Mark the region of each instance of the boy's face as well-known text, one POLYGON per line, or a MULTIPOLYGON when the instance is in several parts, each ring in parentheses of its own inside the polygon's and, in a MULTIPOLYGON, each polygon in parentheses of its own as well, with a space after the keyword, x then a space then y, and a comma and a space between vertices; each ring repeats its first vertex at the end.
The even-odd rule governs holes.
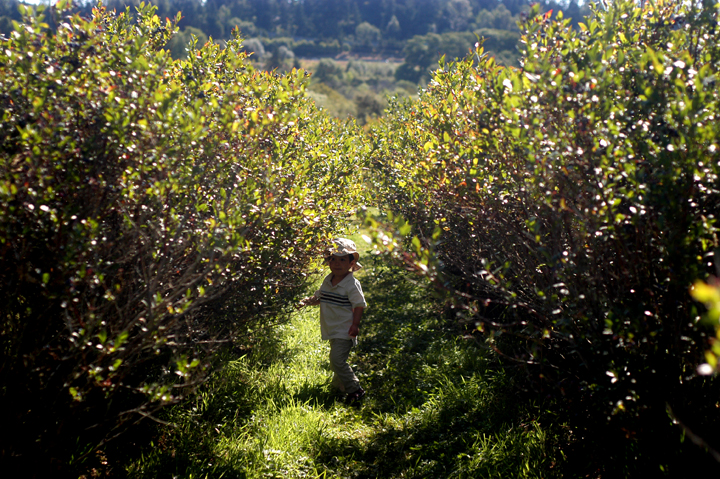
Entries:
POLYGON ((331 270, 334 275, 342 276, 347 275, 354 264, 355 260, 354 255, 349 255, 341 256, 331 255, 328 260, 328 264, 331 270))

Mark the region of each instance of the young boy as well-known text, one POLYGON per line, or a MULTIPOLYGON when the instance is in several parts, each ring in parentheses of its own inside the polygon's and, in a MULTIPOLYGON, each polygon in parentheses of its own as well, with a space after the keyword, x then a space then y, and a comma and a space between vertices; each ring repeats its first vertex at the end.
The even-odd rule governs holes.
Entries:
POLYGON ((333 240, 334 246, 325 253, 325 260, 331 271, 325 278, 320 288, 313 296, 303 299, 300 303, 300 307, 320 304, 321 339, 330 341, 330 363, 334 376, 331 384, 343 393, 347 393, 346 402, 354 403, 366 394, 347 361, 351 348, 356 345, 361 317, 366 304, 359 281, 352 274, 362 267, 358 262, 359 254, 353 241, 343 238, 333 240))

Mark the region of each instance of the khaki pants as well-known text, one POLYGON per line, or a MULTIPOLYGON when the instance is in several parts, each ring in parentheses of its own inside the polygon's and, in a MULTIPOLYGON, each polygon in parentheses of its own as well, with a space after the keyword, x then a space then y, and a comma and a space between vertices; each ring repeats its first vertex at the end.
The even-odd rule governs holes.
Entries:
POLYGON ((338 339, 330 339, 330 365, 334 374, 333 379, 331 384, 342 392, 347 393, 352 393, 360 389, 359 381, 350 367, 347 363, 349 354, 354 342, 352 340, 338 339))

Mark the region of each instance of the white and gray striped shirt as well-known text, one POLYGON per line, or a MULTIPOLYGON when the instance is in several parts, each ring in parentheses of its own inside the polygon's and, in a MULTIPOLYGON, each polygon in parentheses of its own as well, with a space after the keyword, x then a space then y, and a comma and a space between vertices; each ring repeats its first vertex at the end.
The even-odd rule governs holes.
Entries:
POLYGON ((332 286, 332 272, 324 280, 319 290, 315 293, 315 297, 320 298, 320 313, 321 335, 323 340, 336 339, 354 339, 348 333, 353 320, 353 309, 357 307, 367 307, 359 281, 350 273, 336 285, 332 286))

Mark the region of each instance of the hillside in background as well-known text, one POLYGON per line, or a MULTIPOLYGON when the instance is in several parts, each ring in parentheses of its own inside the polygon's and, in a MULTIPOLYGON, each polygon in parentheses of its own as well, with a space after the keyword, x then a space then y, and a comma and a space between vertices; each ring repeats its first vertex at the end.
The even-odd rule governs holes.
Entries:
MULTIPOLYGON (((522 20, 532 2, 525 0, 303 0, 297 1, 265 0, 154 0, 159 18, 174 18, 178 11, 182 12, 179 31, 166 46, 175 58, 183 58, 194 35, 201 46, 210 39, 222 45, 231 38, 233 29, 237 28, 255 68, 284 72, 298 67, 314 73, 310 88, 316 102, 335 117, 356 117, 361 125, 381 115, 390 96, 414 95, 418 87, 426 84, 442 55, 448 60, 462 58, 470 52, 479 38, 484 39, 483 48, 502 65, 517 65, 519 56, 517 45, 520 35, 517 22, 522 20)), ((588 5, 579 6, 575 0, 565 2, 543 1, 541 10, 561 10, 576 23, 589 13, 588 5)), ((0 0, 0 33, 7 35, 12 31, 12 20, 20 21, 17 0, 0 0)), ((133 12, 141 0, 112 0, 103 3, 111 10, 123 11, 129 6, 133 12)), ((96 2, 78 3, 77 9, 89 16, 96 2)))

